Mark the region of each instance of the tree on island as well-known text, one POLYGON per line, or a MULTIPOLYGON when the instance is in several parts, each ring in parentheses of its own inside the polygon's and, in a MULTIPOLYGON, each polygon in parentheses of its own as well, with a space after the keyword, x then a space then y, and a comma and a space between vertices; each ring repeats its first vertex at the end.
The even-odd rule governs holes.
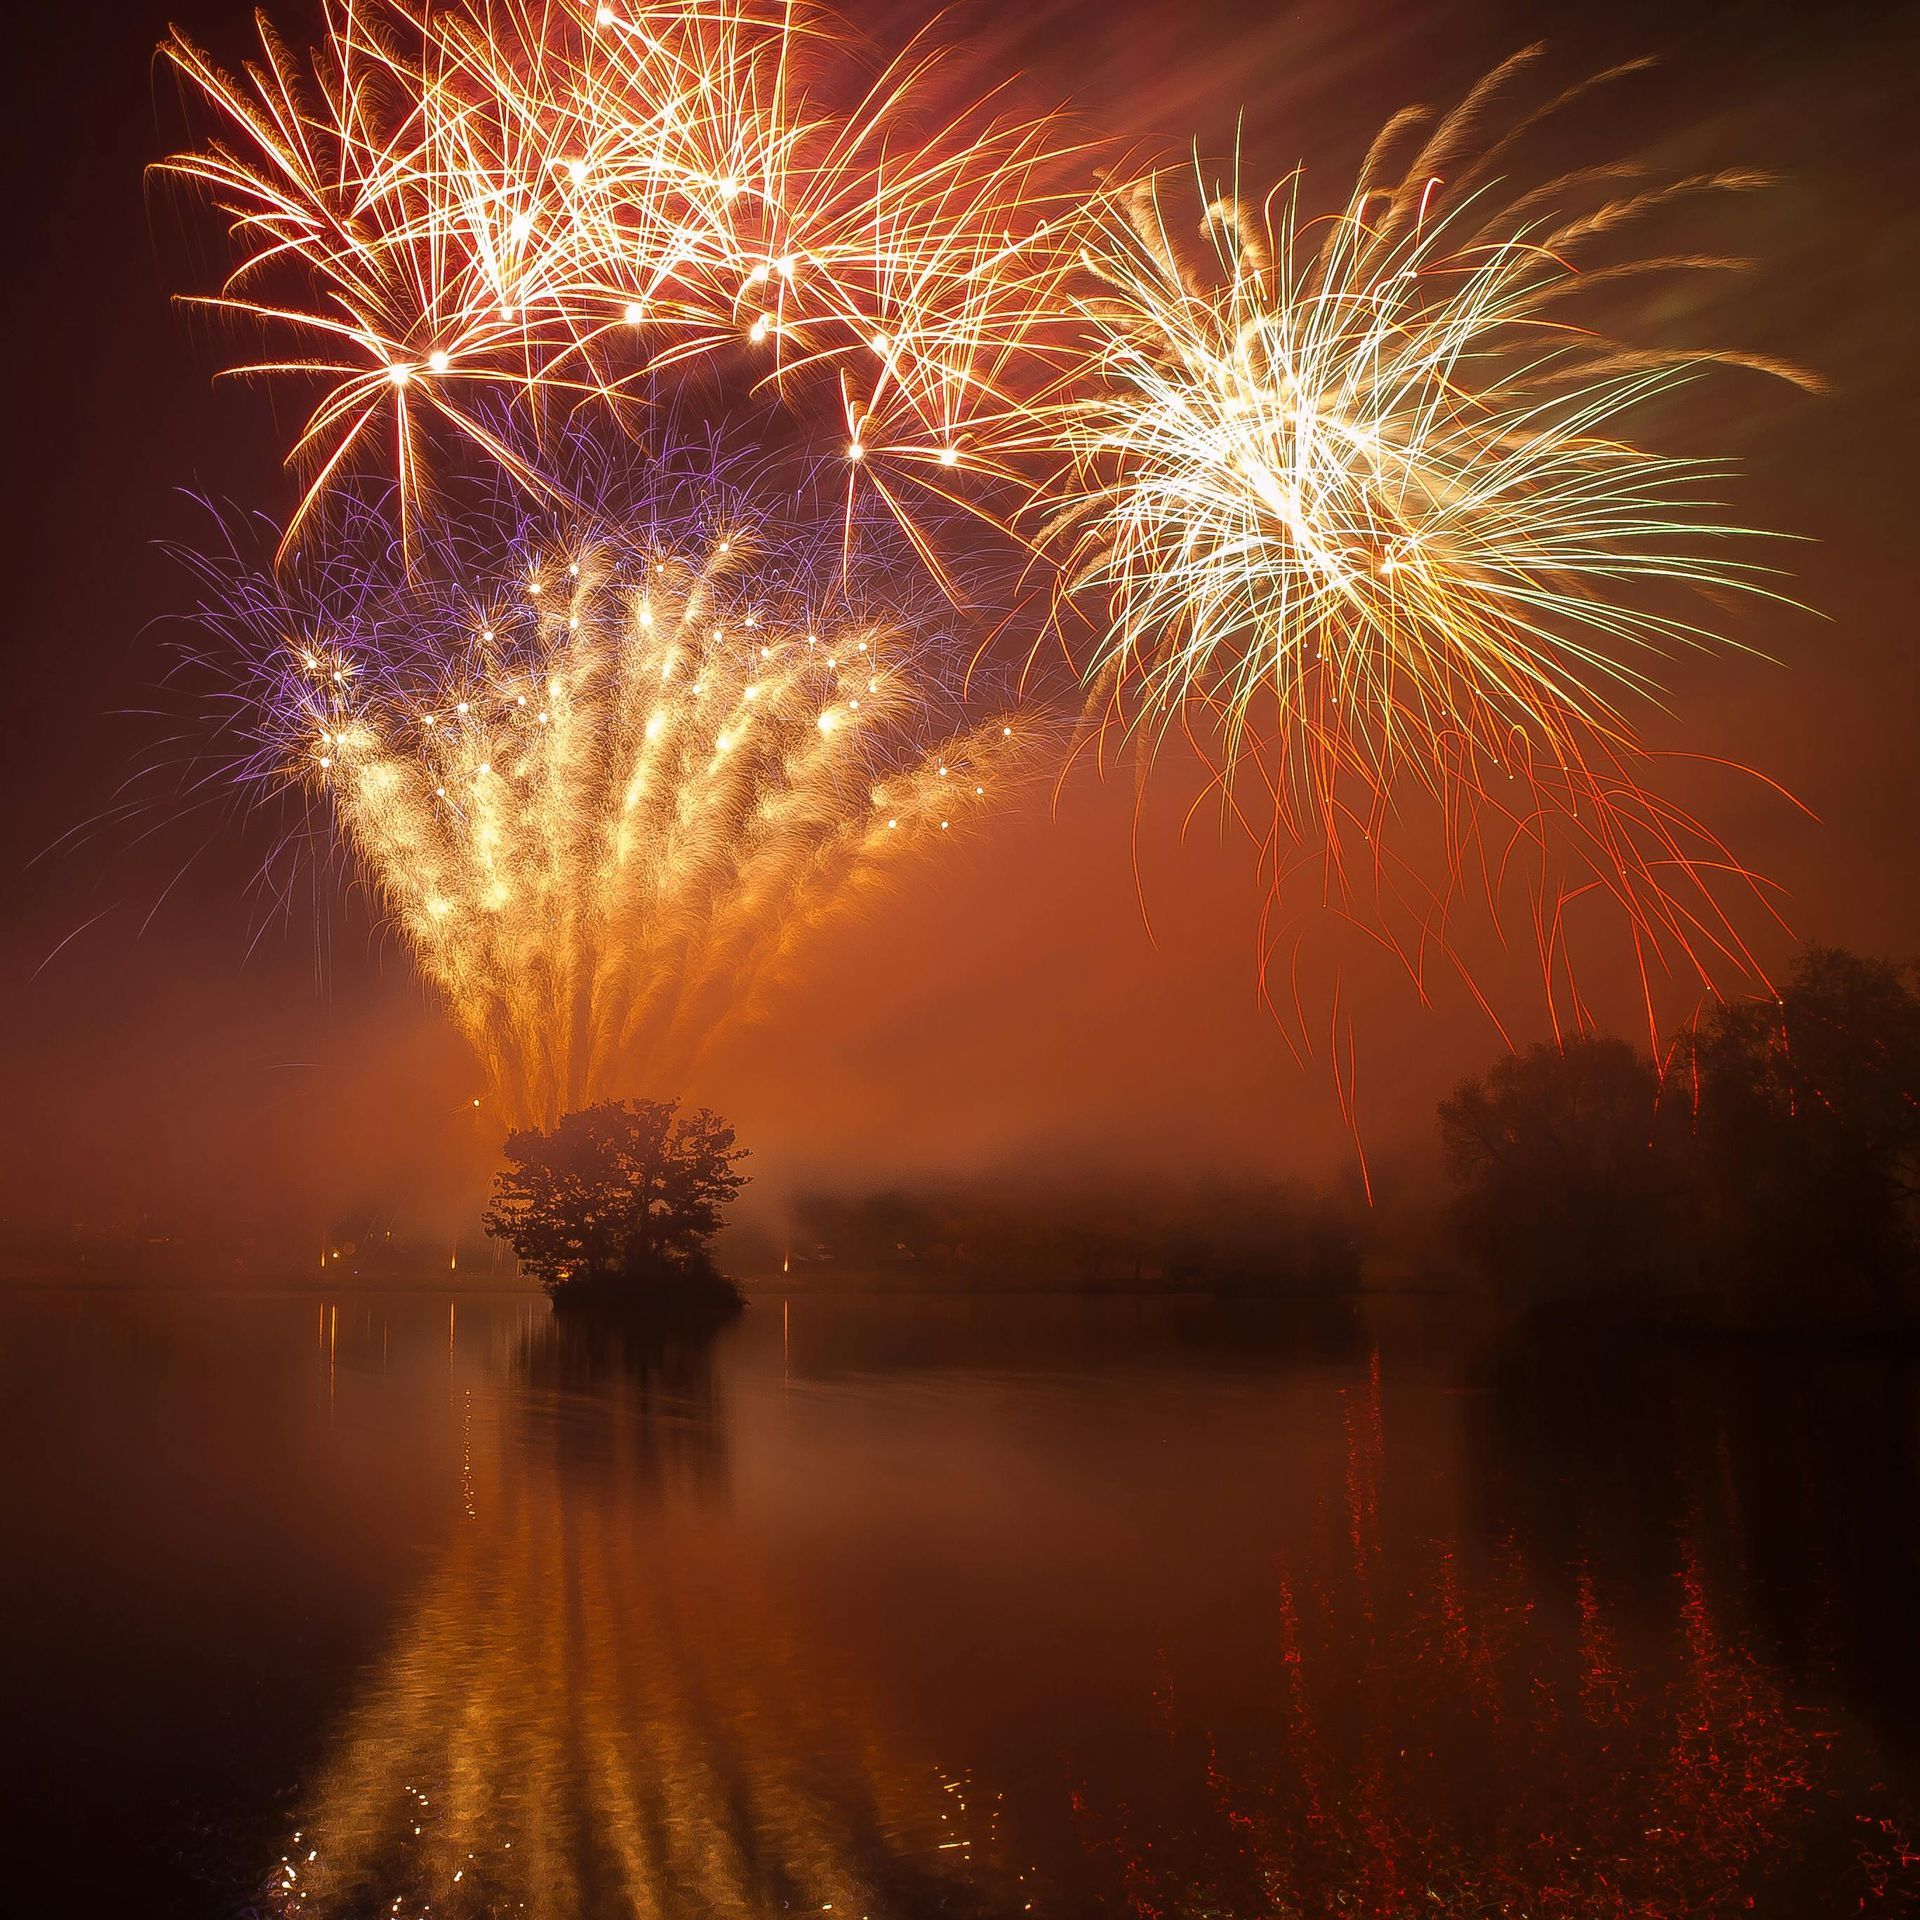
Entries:
POLYGON ((744 1157, 731 1126, 704 1108, 681 1115, 677 1101, 603 1101, 563 1116, 549 1132, 531 1128, 510 1134, 504 1149, 508 1165, 496 1177, 485 1229, 510 1244, 525 1268, 537 1276, 556 1301, 586 1300, 663 1309, 737 1307, 741 1296, 713 1263, 707 1244, 747 1177, 736 1170, 744 1157))

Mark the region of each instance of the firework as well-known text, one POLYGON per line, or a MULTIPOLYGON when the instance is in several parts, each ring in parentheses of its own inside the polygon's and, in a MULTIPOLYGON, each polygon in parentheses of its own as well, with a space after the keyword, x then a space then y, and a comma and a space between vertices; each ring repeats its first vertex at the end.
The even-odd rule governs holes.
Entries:
POLYGON ((1537 114, 1472 154, 1486 105, 1523 56, 1438 122, 1402 114, 1381 137, 1344 208, 1328 220, 1305 217, 1298 175, 1255 204, 1196 173, 1132 183, 1094 202, 1081 228, 1083 364, 1034 409, 1034 443, 1067 451, 1038 489, 1038 508, 1069 599, 1095 623, 1086 676, 1107 702, 1103 717, 1155 745, 1173 730, 1195 742, 1228 798, 1266 841, 1275 887, 1290 908, 1304 866, 1343 913, 1414 912, 1415 942, 1445 943, 1445 922, 1470 874, 1496 905, 1513 872, 1530 867, 1548 979, 1564 959, 1565 901, 1600 888, 1621 908, 1643 961, 1747 964, 1716 890, 1739 866, 1711 834, 1650 789, 1632 714, 1673 652, 1717 644, 1717 632, 1679 597, 1765 591, 1768 575, 1716 505, 1725 465, 1651 452, 1634 434, 1659 402, 1743 357, 1620 345, 1591 319, 1608 286, 1654 271, 1727 263, 1618 256, 1623 233, 1685 195, 1753 185, 1743 174, 1647 185, 1625 168, 1598 169, 1503 198, 1491 170, 1537 114))
POLYGON ((924 621, 863 611, 857 575, 817 598, 818 555, 721 490, 700 508, 542 530, 509 515, 489 530, 468 517, 461 540, 381 582, 356 561, 305 593, 259 573, 224 582, 207 618, 248 665, 236 694, 250 775, 305 797, 320 844, 341 843, 479 1056, 508 1117, 549 1123, 562 1109, 637 1085, 674 1085, 713 1035, 753 1014, 810 928, 858 900, 894 866, 975 821, 1027 732, 1006 715, 967 725, 943 690, 950 676, 924 621))
POLYGON ((677 371, 710 365, 728 393, 824 394, 825 449, 901 509, 902 480, 948 488, 958 467, 991 461, 971 423, 1006 417, 1005 371, 1015 342, 1041 311, 1038 257, 1059 258, 1046 210, 1078 200, 1062 169, 1074 149, 1053 117, 1004 114, 991 98, 947 105, 940 60, 917 44, 864 82, 849 35, 827 15, 741 0, 644 0, 622 6, 476 4, 415 15, 384 0, 337 0, 306 69, 263 27, 263 58, 235 78, 178 35, 165 51, 216 120, 214 138, 160 168, 208 197, 228 222, 235 258, 223 288, 200 304, 256 322, 287 349, 232 370, 317 386, 318 397, 288 456, 308 480, 289 540, 316 505, 362 470, 391 474, 403 521, 416 517, 450 443, 498 463, 532 494, 554 491, 545 451, 556 419, 596 404, 626 425, 677 371))
MULTIPOLYGON (((280 556, 322 565, 367 501, 394 503, 403 575, 443 564, 473 470, 507 476, 525 506, 604 530, 607 498, 567 480, 569 450, 591 437, 639 473, 683 407, 723 423, 767 401, 801 470, 845 475, 839 570, 855 566, 855 528, 884 505, 928 578, 959 605, 943 535, 953 505, 1016 529, 1041 556, 1094 731, 1155 749, 1176 733, 1203 758, 1209 791, 1253 829, 1270 894, 1263 957, 1323 906, 1387 944, 1424 990, 1431 956, 1463 961, 1462 913, 1531 921, 1553 1011, 1584 1023, 1573 920, 1603 902, 1629 935, 1655 1032, 1654 975, 1687 970, 1712 987, 1759 971, 1740 931, 1763 884, 1656 779, 1642 719, 1672 655, 1723 644, 1710 604, 1771 591, 1772 574, 1720 504, 1727 463, 1660 452, 1650 429, 1695 386, 1734 367, 1793 374, 1749 355, 1636 345, 1621 320, 1637 282, 1734 263, 1634 245, 1681 201, 1758 184, 1740 172, 1657 182, 1622 164, 1510 188, 1502 173, 1558 102, 1491 121, 1532 54, 1498 69, 1450 113, 1397 115, 1336 214, 1310 218, 1298 174, 1259 199, 1208 172, 1100 170, 1064 119, 957 95, 940 51, 919 40, 875 72, 834 15, 755 0, 475 1, 415 14, 395 0, 332 0, 314 58, 299 62, 264 29, 262 59, 232 78, 177 36, 167 50, 217 124, 208 144, 164 163, 225 215, 233 269, 209 305, 255 322, 286 347, 234 371, 308 383, 318 396, 288 455, 306 481, 280 556)), ((325 726, 331 803, 436 977, 476 1033, 514 1030, 477 984, 515 971, 431 929, 480 905, 516 952, 541 951, 540 914, 611 926, 592 863, 489 819, 498 861, 547 889, 504 881, 508 906, 425 881, 409 857, 440 842, 387 793, 412 795, 392 743, 446 692, 437 642, 422 678, 325 726)), ((633 558, 602 562, 597 531, 580 546, 582 625, 488 655, 472 671, 564 724, 535 681, 616 689, 647 649, 611 638, 605 598, 633 558)), ((738 660, 699 651, 745 617, 748 577, 703 548, 665 558, 655 628, 717 702, 746 701, 738 660)), ((629 1047, 615 993, 599 990, 536 1079, 535 1109, 594 1084, 629 1047)), ((432 780, 478 820, 474 767, 522 764, 476 721, 433 736, 432 780)), ((799 666, 754 685, 768 751, 826 717, 799 666)), ((519 776, 565 788, 509 819, 573 819, 580 776, 549 743, 519 776)), ((676 765, 671 790, 754 790, 728 725, 722 762, 676 765)), ((715 899, 759 899, 756 802, 715 899)), ((331 667, 281 690, 276 712, 331 693, 331 667)), ((700 910, 700 949, 729 952, 718 917, 700 910)))

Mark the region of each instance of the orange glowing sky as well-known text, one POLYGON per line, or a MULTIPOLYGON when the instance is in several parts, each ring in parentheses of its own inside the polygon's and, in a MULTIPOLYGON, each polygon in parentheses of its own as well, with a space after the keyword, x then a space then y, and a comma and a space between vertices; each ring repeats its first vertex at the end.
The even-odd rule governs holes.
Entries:
MULTIPOLYGON (((122 823, 46 853, 68 827, 101 814, 152 726, 138 716, 159 663, 153 621, 186 603, 180 578, 150 542, 193 530, 182 485, 284 505, 259 396, 207 389, 215 354, 165 299, 199 246, 171 208, 142 201, 141 169, 178 131, 177 100, 150 92, 150 54, 170 11, 131 4, 107 33, 77 10, 41 9, 16 28, 13 180, 31 180, 10 251, 16 397, 0 767, 9 904, 0 927, 0 1069, 8 1086, 0 1204, 14 1221, 52 1225, 80 1216, 302 1224, 353 1205, 397 1206, 426 1222, 459 1219, 493 1148, 469 1061, 363 903, 349 899, 259 930, 244 883, 265 849, 259 828, 214 811, 148 840, 122 823)), ((1916 385, 1909 342, 1920 228, 1902 152, 1915 29, 1876 9, 1733 5, 1591 9, 1320 0, 1292 8, 1061 3, 968 9, 982 74, 1024 66, 1045 98, 1073 95, 1093 121, 1225 148, 1243 102, 1247 150, 1269 172, 1305 155, 1338 184, 1385 115, 1412 98, 1449 99, 1495 60, 1545 31, 1567 73, 1652 51, 1664 64, 1588 150, 1631 150, 1674 168, 1758 164, 1783 180, 1724 215, 1714 241, 1762 264, 1698 321, 1709 335, 1812 364, 1833 382, 1826 398, 1755 387, 1713 433, 1749 466, 1739 517, 1805 534, 1794 587, 1822 616, 1743 608, 1739 635, 1779 661, 1682 661, 1653 734, 1764 767, 1819 812, 1813 824, 1751 785, 1708 777, 1686 792, 1758 868, 1784 882, 1797 931, 1881 952, 1920 949, 1913 855, 1920 782, 1910 737, 1920 683, 1908 587, 1916 385)), ((1180 1169, 1221 1164, 1344 1178, 1353 1162, 1323 1060, 1299 1067, 1255 987, 1257 888, 1245 849, 1203 814, 1179 838, 1185 792, 1172 772, 1151 788, 1137 837, 1132 779, 1083 765, 819 940, 778 1021, 727 1036, 692 1090, 735 1118, 767 1188, 1061 1164, 1180 1169)), ((1361 1037, 1360 1125, 1386 1191, 1424 1164, 1437 1094, 1491 1056, 1498 1039, 1462 993, 1421 1008, 1383 973, 1359 967, 1344 984, 1361 1037)), ((1543 1026, 1529 952, 1479 958, 1508 988, 1520 1039, 1543 1026)), ((170 10, 219 50, 238 48, 245 9, 214 0, 170 10)), ((1602 1011, 1629 1022, 1626 952, 1594 948, 1602 1011)))

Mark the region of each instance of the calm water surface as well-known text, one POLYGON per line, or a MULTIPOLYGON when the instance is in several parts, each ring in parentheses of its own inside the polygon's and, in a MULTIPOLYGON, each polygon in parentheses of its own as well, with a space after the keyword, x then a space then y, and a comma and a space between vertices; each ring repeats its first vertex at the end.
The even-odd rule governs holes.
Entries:
POLYGON ((1191 1302, 762 1300, 715 1344, 662 1346, 553 1324, 543 1301, 514 1296, 88 1296, 0 1295, 2 1909, 41 1915, 743 1915, 1538 1916, 1827 1915, 1920 1911, 1920 1380, 1909 1357, 1865 1352, 1526 1349, 1438 1326, 1431 1311, 1237 1314, 1191 1302))

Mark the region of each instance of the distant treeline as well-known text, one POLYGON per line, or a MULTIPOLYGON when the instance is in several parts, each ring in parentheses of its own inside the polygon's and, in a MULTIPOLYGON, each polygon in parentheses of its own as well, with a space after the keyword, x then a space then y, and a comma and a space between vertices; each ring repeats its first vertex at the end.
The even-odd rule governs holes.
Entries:
POLYGON ((1350 1214, 1330 1197, 1268 1183, 1222 1181, 1199 1186, 1153 1188, 1137 1182, 1081 1186, 1043 1192, 1012 1189, 896 1190, 867 1195, 803 1194, 792 1205, 791 1271, 825 1285, 840 1279, 942 1287, 1127 1289, 1144 1288, 1283 1295, 1338 1293, 1358 1284, 1358 1242, 1350 1214))
POLYGON ((1920 1003, 1913 968, 1828 948, 1804 949, 1775 997, 1718 1004, 1672 1041, 1659 1061, 1618 1039, 1585 1037, 1503 1058, 1440 1105, 1440 1132, 1457 1193, 1455 1220, 1462 1248, 1508 1302, 1531 1311, 1647 1315, 1749 1326, 1843 1320, 1911 1325, 1915 1313, 1916 1195, 1920 1193, 1920 1003))

